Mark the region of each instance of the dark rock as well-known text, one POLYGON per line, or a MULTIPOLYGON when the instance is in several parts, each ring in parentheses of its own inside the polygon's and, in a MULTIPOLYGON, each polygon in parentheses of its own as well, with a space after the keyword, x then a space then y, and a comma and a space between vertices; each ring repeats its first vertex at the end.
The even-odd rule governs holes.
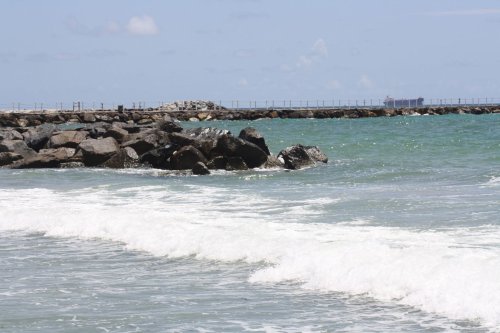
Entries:
POLYGON ((20 155, 24 157, 24 158, 29 156, 36 155, 36 152, 32 149, 27 146, 26 142, 18 140, 4 140, 0 141, 0 152, 12 152, 20 155))
POLYGON ((118 141, 119 143, 124 142, 129 134, 126 130, 116 126, 111 126, 103 135, 103 137, 112 137, 118 141))
POLYGON ((139 157, 135 150, 130 147, 126 147, 121 149, 107 160, 102 166, 109 168, 116 168, 114 169, 123 168, 129 168, 138 167, 139 157))
POLYGON ((82 153, 83 163, 87 166, 96 166, 103 163, 107 160, 113 155, 118 152, 119 146, 115 139, 111 137, 101 139, 89 139, 82 141, 78 147, 82 153))
POLYGON ((15 162, 10 167, 14 169, 38 168, 58 168, 62 162, 55 155, 51 154, 38 154, 15 162))
POLYGON ((192 173, 196 175, 207 175, 211 173, 205 164, 201 162, 197 162, 193 167, 192 169, 192 173))
POLYGON ((300 145, 293 145, 295 146, 288 147, 281 151, 278 155, 278 159, 284 160, 283 161, 285 168, 290 169, 298 169, 306 167, 315 164, 314 160, 310 157, 308 153, 304 146, 300 145))
POLYGON ((227 158, 226 158, 222 156, 216 156, 216 157, 212 159, 207 163, 207 167, 210 169, 226 169, 227 162, 227 158))
POLYGON ((226 166, 226 170, 230 171, 241 170, 248 170, 248 167, 244 160, 241 157, 237 156, 235 157, 228 157, 227 160, 226 166))
POLYGON ((65 162, 60 164, 60 168, 81 168, 85 167, 85 164, 82 162, 78 162, 74 161, 76 162, 65 162))
POLYGON ((258 167, 265 163, 267 159, 267 154, 260 148, 256 145, 248 141, 225 134, 220 137, 217 141, 217 149, 226 157, 241 157, 249 168, 253 168, 258 167))
POLYGON ((154 149, 143 154, 140 158, 140 162, 149 165, 154 168, 163 169, 170 169, 171 167, 169 159, 172 155, 178 148, 174 145, 170 144, 163 147, 154 149))
POLYGON ((23 158, 23 156, 19 154, 11 152, 1 152, 0 155, 0 166, 3 166, 8 165, 14 162, 23 158))
POLYGON ((210 138, 205 138, 201 136, 196 136, 185 133, 169 133, 169 140, 180 147, 191 145, 192 146, 199 150, 208 158, 216 145, 216 141, 210 138))
POLYGON ((199 150, 192 146, 185 146, 180 149, 172 155, 170 159, 172 168, 178 170, 192 169, 197 162, 201 162, 205 164, 208 162, 205 157, 199 150))
POLYGON ((29 147, 37 151, 43 148, 48 141, 52 135, 56 128, 54 124, 45 124, 29 129, 23 133, 24 140, 29 147))
POLYGON ((156 127, 160 130, 169 133, 177 132, 181 132, 183 129, 180 125, 172 121, 160 120, 156 122, 156 127))
POLYGON ((63 131, 52 136, 49 141, 48 146, 52 148, 64 147, 75 148, 84 140, 88 137, 89 133, 85 131, 63 131))
POLYGON ((239 138, 240 138, 256 145, 260 148, 268 155, 270 155, 270 153, 269 149, 266 144, 264 138, 255 128, 251 127, 248 127, 240 131, 239 138))

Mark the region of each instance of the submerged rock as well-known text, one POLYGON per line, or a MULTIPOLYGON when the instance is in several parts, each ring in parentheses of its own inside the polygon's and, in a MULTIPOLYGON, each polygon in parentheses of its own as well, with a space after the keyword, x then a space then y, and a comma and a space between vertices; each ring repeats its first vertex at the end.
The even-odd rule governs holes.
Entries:
POLYGON ((284 163, 285 168, 290 169, 299 169, 313 165, 317 162, 327 163, 328 158, 318 147, 314 146, 305 146, 298 144, 284 149, 278 154, 277 158, 284 163))

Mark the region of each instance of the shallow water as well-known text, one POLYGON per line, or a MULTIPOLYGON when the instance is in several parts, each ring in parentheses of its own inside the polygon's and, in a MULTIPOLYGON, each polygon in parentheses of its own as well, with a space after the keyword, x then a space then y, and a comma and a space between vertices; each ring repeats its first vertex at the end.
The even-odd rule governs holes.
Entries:
POLYGON ((185 331, 320 332, 329 331, 352 332, 479 332, 500 331, 500 119, 499 115, 406 117, 347 120, 264 120, 249 122, 184 123, 185 128, 205 125, 231 129, 234 134, 250 124, 264 134, 272 152, 294 143, 317 144, 330 158, 330 164, 300 171, 260 170, 231 173, 222 171, 206 177, 173 176, 153 169, 127 170, 0 170, 0 325, 1 332, 174 332, 185 331))

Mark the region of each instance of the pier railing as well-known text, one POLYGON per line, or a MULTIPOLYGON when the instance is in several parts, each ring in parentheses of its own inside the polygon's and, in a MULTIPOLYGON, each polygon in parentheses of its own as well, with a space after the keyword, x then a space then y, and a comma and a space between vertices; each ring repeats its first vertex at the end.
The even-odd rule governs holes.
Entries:
POLYGON ((0 111, 6 112, 39 111, 100 111, 116 110, 120 108, 146 111, 163 110, 161 111, 204 110, 230 109, 235 110, 270 109, 288 109, 292 110, 315 109, 351 109, 404 108, 435 107, 465 107, 500 106, 500 98, 482 97, 461 97, 457 98, 431 98, 424 100, 423 105, 415 105, 415 100, 405 99, 409 105, 399 103, 391 105, 391 102, 384 104, 384 99, 310 99, 306 100, 294 99, 244 100, 211 100, 207 106, 207 100, 182 100, 173 102, 151 101, 143 101, 123 103, 115 102, 87 102, 81 101, 69 102, 24 102, 0 103, 0 111))

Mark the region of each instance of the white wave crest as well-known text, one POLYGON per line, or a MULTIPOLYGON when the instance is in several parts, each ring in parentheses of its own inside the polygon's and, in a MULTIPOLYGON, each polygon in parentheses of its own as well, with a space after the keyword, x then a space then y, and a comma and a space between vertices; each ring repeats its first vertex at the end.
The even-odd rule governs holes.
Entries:
POLYGON ((128 249, 146 251, 154 255, 174 257, 193 256, 199 259, 229 261, 262 262, 265 266, 249 276, 249 281, 255 283, 273 283, 291 280, 301 282, 304 288, 366 295, 407 305, 459 319, 477 319, 492 327, 500 328, 500 232, 497 226, 451 230, 429 231, 370 226, 359 221, 355 223, 323 224, 307 223, 308 218, 320 211, 324 205, 334 204, 337 200, 324 198, 315 204, 314 200, 293 203, 292 210, 289 202, 240 194, 221 188, 187 186, 173 190, 160 186, 152 186, 114 190, 103 187, 61 193, 44 189, 18 190, 1 190, 0 195, 0 231, 22 230, 60 237, 98 238, 124 243, 128 249))

